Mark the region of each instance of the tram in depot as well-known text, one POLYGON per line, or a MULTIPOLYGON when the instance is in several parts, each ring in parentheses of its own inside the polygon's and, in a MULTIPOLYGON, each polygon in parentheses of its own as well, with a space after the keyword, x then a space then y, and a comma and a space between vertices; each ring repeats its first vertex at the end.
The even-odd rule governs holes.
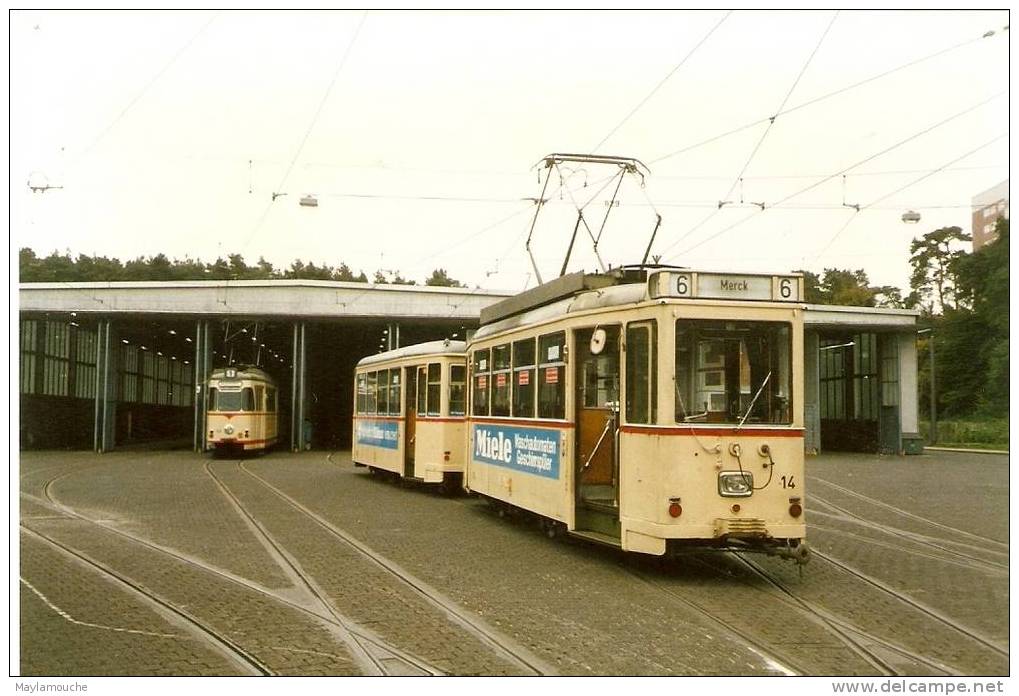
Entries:
POLYGON ((388 472, 399 477, 440 484, 449 492, 461 490, 465 456, 467 384, 466 345, 463 341, 441 340, 404 347, 364 358, 357 363, 355 374, 355 403, 353 423, 352 458, 355 466, 367 466, 373 473, 388 472))
POLYGON ((209 377, 207 409, 208 448, 216 454, 231 452, 255 452, 268 450, 277 443, 279 437, 278 418, 278 388, 271 375, 257 367, 239 365, 214 369, 209 377))
POLYGON ((564 532, 631 551, 656 555, 706 548, 764 552, 806 562, 804 508, 803 276, 700 272, 681 268, 640 266, 597 275, 570 274, 482 310, 481 325, 467 348, 470 384, 464 488, 499 505, 527 510, 538 515, 550 536, 564 532))

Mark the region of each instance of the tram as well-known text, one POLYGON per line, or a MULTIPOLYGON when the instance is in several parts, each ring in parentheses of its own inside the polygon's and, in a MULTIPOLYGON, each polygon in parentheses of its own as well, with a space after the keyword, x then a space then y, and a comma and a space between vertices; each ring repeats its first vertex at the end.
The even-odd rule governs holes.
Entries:
POLYGON ((569 274, 482 310, 481 325, 467 348, 470 388, 466 430, 464 488, 505 507, 522 509, 538 515, 550 536, 566 533, 634 552, 657 555, 707 548, 764 552, 806 562, 804 482, 803 276, 707 272, 682 268, 638 266, 597 274, 569 274))
POLYGON ((369 467, 372 473, 388 472, 394 476, 441 485, 448 492, 461 491, 465 456, 467 387, 466 344, 462 341, 443 340, 408 346, 364 358, 356 365, 355 382, 352 458, 356 466, 369 467))
POLYGON ((214 369, 209 377, 207 410, 208 446, 216 455, 228 452, 238 453, 267 450, 276 444, 279 438, 278 421, 278 388, 273 378, 261 368, 241 365, 214 369))

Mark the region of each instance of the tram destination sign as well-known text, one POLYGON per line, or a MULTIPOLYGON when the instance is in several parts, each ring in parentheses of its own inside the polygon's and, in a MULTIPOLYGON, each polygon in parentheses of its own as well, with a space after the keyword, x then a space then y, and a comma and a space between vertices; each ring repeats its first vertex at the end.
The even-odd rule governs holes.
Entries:
POLYGON ((720 273, 679 270, 658 272, 649 278, 649 292, 652 298, 686 298, 793 302, 803 301, 802 275, 779 275, 720 273))

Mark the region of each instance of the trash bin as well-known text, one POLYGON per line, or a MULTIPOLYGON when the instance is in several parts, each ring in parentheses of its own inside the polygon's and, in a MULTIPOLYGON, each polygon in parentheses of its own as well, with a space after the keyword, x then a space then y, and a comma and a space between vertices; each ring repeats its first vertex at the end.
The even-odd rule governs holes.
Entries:
POLYGON ((918 434, 902 434, 902 445, 904 454, 909 455, 918 455, 923 454, 924 446, 923 438, 918 434))

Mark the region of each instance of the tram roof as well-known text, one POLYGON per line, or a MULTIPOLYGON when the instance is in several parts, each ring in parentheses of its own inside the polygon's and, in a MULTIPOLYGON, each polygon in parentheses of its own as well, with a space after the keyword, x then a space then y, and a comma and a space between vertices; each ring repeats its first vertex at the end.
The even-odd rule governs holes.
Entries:
POLYGON ((212 370, 209 377, 211 379, 223 379, 227 377, 227 370, 236 370, 236 379, 255 379, 273 382, 274 378, 267 372, 259 367, 248 365, 232 365, 234 366, 219 367, 212 370))
POLYGON ((639 282, 605 287, 581 293, 481 326, 474 335, 474 339, 481 339, 491 335, 522 326, 538 323, 575 312, 635 304, 650 300, 646 283, 639 282))
POLYGON ((410 357, 430 355, 464 355, 466 351, 466 342, 446 339, 415 344, 384 352, 361 359, 357 364, 358 366, 374 364, 410 357))
MULTIPOLYGON (((652 300, 646 283, 636 282, 593 289, 489 323, 485 323, 473 334, 474 341, 512 329, 539 323, 577 312, 594 309, 622 307, 652 300)), ((808 328, 907 331, 915 329, 919 311, 911 309, 883 308, 797 303, 804 311, 804 323, 808 328)))

